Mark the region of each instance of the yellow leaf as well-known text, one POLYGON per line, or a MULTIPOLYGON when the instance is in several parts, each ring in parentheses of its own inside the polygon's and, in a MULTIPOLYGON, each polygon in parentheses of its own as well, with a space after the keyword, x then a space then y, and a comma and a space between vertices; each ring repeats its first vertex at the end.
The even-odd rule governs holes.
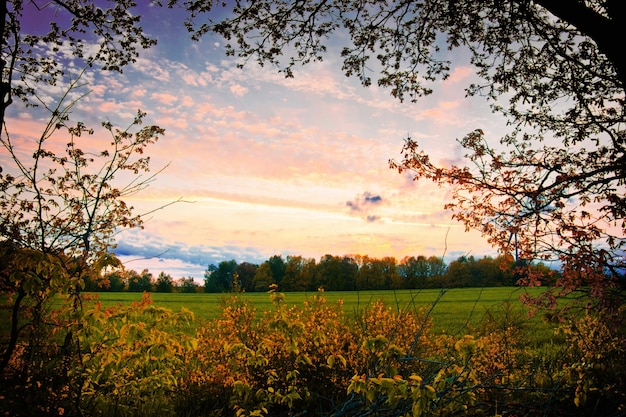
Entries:
POLYGON ((333 355, 329 355, 327 359, 327 363, 330 368, 334 367, 335 359, 333 355))

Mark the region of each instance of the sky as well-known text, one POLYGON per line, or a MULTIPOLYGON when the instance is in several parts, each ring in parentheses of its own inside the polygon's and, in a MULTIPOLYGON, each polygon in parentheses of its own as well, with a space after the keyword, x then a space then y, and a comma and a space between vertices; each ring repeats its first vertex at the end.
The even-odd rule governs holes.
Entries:
MULTIPOLYGON (((440 164, 463 163, 463 151, 455 140, 480 127, 492 142, 502 136, 504 121, 491 113, 487 103, 481 98, 465 98, 464 88, 476 78, 463 51, 452 52, 449 57, 453 63, 450 79, 434 83, 435 93, 414 103, 400 102, 378 86, 362 87, 356 79, 346 78, 340 70, 339 39, 331 39, 325 61, 295 68, 295 78, 287 79, 273 68, 249 63, 242 69, 237 68, 237 59, 225 56, 224 39, 207 35, 199 42, 192 42, 182 25, 182 14, 166 9, 146 8, 141 11, 144 30, 159 40, 156 47, 141 52, 139 59, 122 73, 92 72, 85 75, 90 93, 79 102, 72 116, 95 127, 105 119, 121 127, 129 124, 138 108, 147 112, 146 124, 157 124, 166 130, 165 136, 148 149, 154 171, 165 167, 146 190, 127 200, 137 214, 149 212, 144 228, 118 233, 116 253, 129 269, 169 273, 174 279, 191 276, 200 282, 208 265, 230 260, 260 264, 273 255, 298 255, 319 260, 324 254, 341 255, 359 254, 379 258, 390 255, 399 260, 406 256, 444 256, 447 263, 463 255, 485 256, 497 254, 477 232, 467 232, 443 207, 450 198, 450 190, 388 168, 390 159, 400 159, 403 140, 410 135, 440 164)), ((9 120, 16 137, 36 131, 42 122, 16 102, 9 109, 9 120)), ((91 140, 107 143, 106 135, 98 130, 91 140)))

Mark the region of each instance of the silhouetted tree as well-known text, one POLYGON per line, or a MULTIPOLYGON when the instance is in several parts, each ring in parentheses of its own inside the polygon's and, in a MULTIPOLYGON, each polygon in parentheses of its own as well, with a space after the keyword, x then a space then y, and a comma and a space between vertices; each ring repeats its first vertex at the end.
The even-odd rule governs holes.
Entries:
POLYGON ((185 293, 196 293, 198 288, 198 286, 195 282, 194 278, 192 277, 189 277, 185 278, 181 278, 178 283, 178 287, 180 292, 185 293))
POLYGON ((281 283, 281 291, 305 291, 309 289, 314 278, 315 272, 316 264, 314 259, 307 259, 300 256, 288 256, 287 259, 285 271, 285 275, 281 283))
POLYGON ((171 276, 162 271, 158 276, 156 280, 155 288, 155 292, 164 293, 169 293, 173 292, 174 288, 174 282, 171 276))
POLYGON ((286 265, 281 255, 274 255, 268 259, 268 263, 272 274, 273 282, 279 285, 279 288, 285 273, 286 265))
POLYGON ((356 278, 356 289, 361 290, 372 290, 385 289, 385 279, 383 269, 383 264, 378 260, 365 255, 361 257, 359 267, 356 278))
POLYGON ((237 263, 234 259, 229 261, 221 261, 216 268, 212 265, 210 265, 205 273, 205 292, 215 293, 226 292, 230 292, 233 287, 233 282, 235 278, 237 263))
POLYGON ((254 291, 268 291, 271 285, 275 284, 275 283, 270 265, 268 261, 264 261, 259 267, 256 271, 254 278, 254 291))
POLYGON ((355 289, 356 272, 358 268, 353 258, 346 256, 335 256, 327 254, 321 257, 320 261, 317 266, 314 280, 310 290, 314 290, 323 289, 327 291, 336 291, 355 289))
POLYGON ((146 268, 139 274, 135 271, 130 271, 128 279, 128 291, 133 292, 150 292, 153 290, 154 280, 153 275, 146 268))
POLYGON ((236 272, 239 282, 240 289, 245 292, 254 291, 254 277, 258 268, 258 265, 253 264, 246 262, 242 262, 241 264, 237 265, 235 273, 236 272))

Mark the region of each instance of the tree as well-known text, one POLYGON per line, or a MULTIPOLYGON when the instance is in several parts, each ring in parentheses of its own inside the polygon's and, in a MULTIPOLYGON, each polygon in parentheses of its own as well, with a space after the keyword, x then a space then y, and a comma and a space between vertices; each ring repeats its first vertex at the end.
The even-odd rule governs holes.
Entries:
POLYGON ((466 256, 461 256, 456 260, 449 263, 443 282, 445 283, 445 287, 451 288, 466 287, 472 286, 471 284, 473 276, 472 265, 475 264, 475 260, 473 256, 468 257, 466 256))
POLYGON ((428 259, 422 255, 417 256, 419 257, 410 256, 404 257, 398 267, 400 275, 404 281, 405 288, 425 288, 430 274, 429 271, 429 266, 428 259))
POLYGON ((195 282, 193 277, 189 277, 185 278, 181 278, 178 283, 179 291, 183 293, 196 293, 197 291, 198 286, 195 282))
POLYGON ((381 264, 381 269, 384 281, 384 289, 399 289, 403 288, 403 283, 398 273, 397 266, 397 260, 393 257, 384 257, 376 262, 381 264))
POLYGON ((274 255, 268 259, 268 263, 272 273, 273 282, 279 285, 281 282, 285 274, 286 265, 281 255, 274 255))
POLYGON ((383 264, 377 259, 365 255, 360 258, 360 263, 356 278, 356 288, 359 290, 374 290, 387 289, 385 286, 385 279, 383 271, 383 264))
POLYGON ((236 266, 236 272, 239 282, 239 286, 242 291, 246 292, 254 290, 254 276, 259 266, 248 262, 243 262, 236 266))
MULTIPOLYGON (((156 141, 164 131, 155 125, 133 130, 142 123, 143 113, 139 112, 133 123, 122 131, 105 122, 103 128, 110 136, 110 146, 100 151, 82 148, 81 141, 86 137, 94 135, 96 131, 79 122, 75 125, 69 125, 69 115, 74 102, 67 104, 63 101, 67 96, 50 109, 50 117, 43 132, 34 142, 34 150, 16 147, 7 128, 0 140, 4 155, 0 176, 0 240, 9 243, 16 251, 20 266, 13 269, 7 279, 5 296, 12 300, 13 320, 17 320, 24 303, 35 303, 29 310, 36 316, 45 309, 45 305, 58 294, 78 297, 86 279, 99 277, 100 271, 107 265, 118 266, 119 262, 109 252, 115 245, 114 234, 121 229, 141 226, 142 220, 123 200, 145 188, 155 174, 142 178, 140 173, 149 171, 149 159, 141 155, 145 148, 156 141), (119 183, 116 177, 128 171, 138 176, 128 184, 119 183), (65 149, 58 146, 59 139, 65 142, 65 149)), ((29 327, 13 327, 8 349, 3 351, 0 373, 9 361, 21 330, 29 327)), ((38 318, 32 324, 31 330, 40 325, 38 318)))
POLYGON ((155 282, 153 275, 147 269, 143 269, 140 275, 135 271, 131 271, 128 280, 128 291, 133 292, 150 292, 153 290, 153 286, 155 282))
POLYGON ((103 290, 113 292, 120 292, 124 290, 126 286, 126 279, 123 273, 119 271, 113 271, 105 274, 103 285, 103 290))
MULTIPOLYGON (((0 374, 4 374, 20 337, 31 352, 47 349, 66 333, 63 352, 70 352, 74 343, 73 327, 68 325, 44 326, 46 307, 57 295, 68 297, 78 311, 81 305, 80 293, 87 281, 100 279, 100 273, 106 266, 118 266, 119 262, 109 252, 115 245, 114 235, 122 229, 141 226, 142 220, 124 200, 145 188, 156 174, 141 176, 149 171, 149 158, 141 154, 165 132, 157 126, 140 127, 145 115, 141 110, 127 128, 118 128, 108 121, 96 129, 72 118, 72 111, 86 93, 83 74, 96 68, 119 71, 136 57, 138 48, 151 46, 155 42, 144 36, 137 16, 129 12, 131 1, 121 0, 108 3, 111 7, 101 10, 88 1, 60 0, 52 2, 3 1, 0 6, 2 42, 0 62, 0 242, 6 249, 1 297, 10 301, 11 323, 8 341, 3 338, 0 374), (19 111, 27 111, 33 121, 41 122, 42 130, 32 129, 30 137, 14 137, 11 122, 5 115, 14 98, 18 98, 19 111), (54 339, 46 338, 46 328, 59 333, 54 339), (127 183, 119 182, 127 173, 135 176, 127 183), (88 140, 99 145, 100 149, 86 148, 88 140), (41 22, 49 22, 49 30, 43 34, 41 22), (56 87, 60 94, 53 97, 50 87, 56 87)), ((37 365, 24 360, 20 373, 27 379, 37 365)))
POLYGON ((217 267, 210 265, 205 273, 205 292, 217 293, 224 292, 228 292, 232 291, 236 273, 237 263, 234 259, 229 261, 223 261, 219 263, 217 267))
POLYGON ((49 2, 2 1, 0 5, 0 32, 2 36, 0 67, 0 127, 4 128, 6 110, 15 98, 35 106, 40 105, 38 91, 41 85, 59 86, 70 74, 71 65, 66 65, 68 57, 61 56, 60 49, 71 52, 70 58, 77 67, 98 66, 105 70, 122 71, 124 66, 136 60, 139 49, 152 47, 157 42, 144 34, 140 24, 141 16, 130 11, 135 5, 134 0, 113 0, 106 3, 108 7, 96 6, 92 1, 72 0, 57 0, 49 2), (43 21, 49 23, 48 31, 44 33, 43 21))
POLYGON ((211 265, 208 265, 207 269, 204 273, 204 292, 215 292, 215 288, 213 284, 213 281, 211 277, 213 273, 217 270, 217 266, 213 264, 209 264, 211 265))
POLYGON ((314 259, 308 259, 301 256, 287 256, 287 260, 285 270, 285 274, 281 282, 281 291, 297 291, 302 292, 309 289, 314 278, 315 273, 316 263, 314 259))
MULTIPOLYGON (((411 137, 407 138, 400 162, 390 161, 390 167, 453 188, 453 198, 446 206, 467 229, 477 229, 504 254, 513 252, 510 236, 515 236, 520 257, 529 260, 557 261, 562 265, 563 277, 556 282, 562 294, 586 288, 601 307, 611 308, 623 301, 618 292, 624 261, 626 154, 625 110, 626 58, 619 43, 626 18, 626 3, 614 0, 572 1, 536 0, 475 1, 399 0, 394 2, 341 0, 326 2, 257 0, 234 2, 231 16, 217 21, 199 21, 200 14, 211 9, 213 1, 194 2, 187 25, 195 39, 211 31, 222 35, 229 41, 228 52, 245 60, 255 58, 261 64, 270 63, 291 78, 295 65, 322 60, 333 32, 344 31, 346 42, 341 52, 345 75, 358 77, 365 86, 372 84, 373 68, 379 69, 378 86, 391 88, 391 94, 402 100, 414 100, 431 93, 435 81, 448 77, 451 65, 442 52, 443 48, 467 50, 482 82, 467 86, 467 95, 484 96, 491 104, 493 111, 505 116, 511 129, 496 144, 480 128, 469 133, 458 143, 467 150, 468 166, 436 166, 411 137)), ((539 285, 541 277, 528 271, 522 282, 527 285, 539 285)), ((550 293, 544 301, 555 302, 550 293)))
POLYGON ((342 291, 355 289, 355 285, 357 277, 357 271, 358 267, 354 259, 348 256, 333 256, 328 254, 321 257, 320 262, 317 264, 315 276, 310 290, 316 290, 321 289, 329 291, 342 291))
POLYGON ((94 353, 83 338, 98 334, 88 313, 83 311, 83 301, 90 297, 81 293, 91 284, 97 288, 108 282, 101 272, 122 266, 111 252, 115 247, 115 236, 123 229, 142 226, 143 220, 126 201, 130 197, 146 188, 156 175, 150 172, 150 160, 146 151, 165 131, 157 126, 142 126, 146 114, 139 110, 126 128, 105 120, 101 127, 89 126, 75 116, 82 98, 89 93, 88 81, 98 69, 119 71, 136 57, 138 49, 155 43, 144 35, 137 15, 129 10, 134 2, 125 0, 107 2, 107 8, 98 8, 89 0, 56 0, 51 2, 27 1, 5 1, 0 4, 2 38, 0 52, 0 241, 2 248, 1 298, 3 307, 10 307, 9 331, 0 334, 0 377, 4 389, 13 385, 20 390, 7 390, 4 398, 8 404, 15 402, 11 395, 15 394, 24 408, 20 413, 39 414, 45 409, 83 416, 81 401, 85 393, 84 366, 94 353), (10 106, 16 110, 12 114, 27 114, 31 128, 26 134, 14 128, 10 106))
POLYGON ((269 262, 265 260, 259 267, 256 271, 253 282, 254 282, 253 290, 261 292, 269 290, 271 285, 276 284, 274 280, 271 268, 269 262))
POLYGON ((156 280, 155 288, 155 292, 165 293, 169 293, 173 292, 174 288, 174 282, 171 276, 162 271, 158 276, 156 280))

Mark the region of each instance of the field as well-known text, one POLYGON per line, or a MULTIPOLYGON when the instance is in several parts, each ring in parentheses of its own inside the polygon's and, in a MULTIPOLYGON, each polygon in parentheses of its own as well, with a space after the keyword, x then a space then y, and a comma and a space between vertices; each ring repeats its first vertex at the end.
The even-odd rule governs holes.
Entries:
MULTIPOLYGON (((335 303, 342 299, 344 311, 349 315, 362 310, 375 301, 382 300, 390 307, 396 309, 408 309, 421 308, 428 312, 433 320, 433 332, 438 333, 446 333, 454 335, 462 335, 479 328, 487 313, 504 314, 505 309, 514 314, 516 324, 531 327, 537 341, 551 339, 552 329, 538 318, 528 318, 524 307, 517 298, 525 291, 539 292, 541 290, 513 287, 494 287, 490 288, 461 288, 445 290, 436 289, 418 290, 343 292, 307 293, 285 293, 285 302, 289 305, 302 305, 306 299, 316 295, 323 295, 329 303, 335 303)), ((152 293, 151 297, 155 305, 167 308, 174 311, 179 311, 181 307, 186 307, 194 313, 197 325, 219 317, 222 302, 233 294, 218 294, 152 293)), ((108 306, 119 304, 127 304, 141 299, 142 293, 99 293, 95 294, 103 305, 108 306)), ((252 302, 259 314, 273 307, 267 293, 240 293, 239 296, 252 302)))

